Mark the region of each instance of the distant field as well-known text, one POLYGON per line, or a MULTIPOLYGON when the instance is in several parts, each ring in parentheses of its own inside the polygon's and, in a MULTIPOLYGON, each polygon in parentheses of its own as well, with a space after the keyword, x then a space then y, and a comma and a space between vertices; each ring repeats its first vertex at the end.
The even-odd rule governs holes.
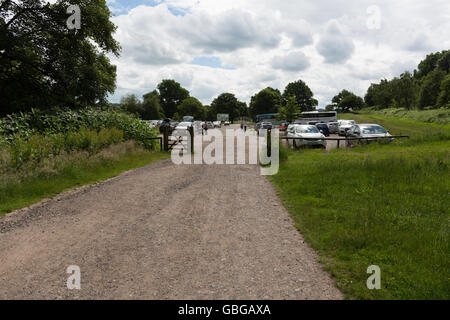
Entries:
POLYGON ((386 116, 378 114, 374 114, 360 113, 356 114, 352 113, 339 113, 339 119, 349 119, 354 120, 358 123, 376 123, 381 125, 388 129, 391 134, 396 135, 408 135, 415 139, 450 139, 450 124, 427 123, 419 121, 408 119, 399 118, 391 116, 386 116))
POLYGON ((300 152, 287 151, 288 159, 280 165, 279 174, 271 178, 281 198, 295 220, 297 226, 311 245, 320 255, 322 261, 348 299, 450 299, 449 265, 450 239, 449 211, 450 205, 450 185, 449 172, 450 131, 449 126, 423 123, 378 115, 365 115, 342 114, 342 118, 353 119, 359 122, 375 122, 384 126, 394 134, 411 134, 411 140, 400 140, 388 145, 373 144, 348 150, 334 150, 329 152, 310 150, 300 152), (378 265, 381 269, 381 290, 368 290, 366 286, 367 275, 366 270, 369 265, 378 265))
POLYGON ((450 124, 450 109, 446 109, 420 110, 408 110, 400 108, 391 108, 379 110, 375 110, 368 108, 358 112, 364 114, 370 113, 371 114, 381 115, 412 120, 423 122, 435 123, 442 124, 450 124))

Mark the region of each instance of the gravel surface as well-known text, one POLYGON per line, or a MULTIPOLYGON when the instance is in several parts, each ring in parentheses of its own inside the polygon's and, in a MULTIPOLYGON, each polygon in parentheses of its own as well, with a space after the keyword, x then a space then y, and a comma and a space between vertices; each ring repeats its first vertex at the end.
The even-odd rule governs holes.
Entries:
POLYGON ((104 182, 64 193, 54 198, 4 216, 0 218, 0 299, 339 299, 343 297, 327 273, 323 271, 313 250, 305 243, 272 186, 255 165, 175 165, 168 159, 120 175, 104 182), (69 265, 78 265, 81 271, 81 290, 68 290, 66 284, 69 275, 65 272, 69 265))

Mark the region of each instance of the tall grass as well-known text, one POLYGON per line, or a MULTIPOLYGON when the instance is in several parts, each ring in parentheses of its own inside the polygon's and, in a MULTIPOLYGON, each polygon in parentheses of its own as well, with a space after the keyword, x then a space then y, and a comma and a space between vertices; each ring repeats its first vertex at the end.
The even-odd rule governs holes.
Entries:
POLYGON ((169 154, 144 149, 133 141, 127 141, 111 145, 95 152, 90 152, 85 150, 75 151, 45 158, 38 163, 32 162, 27 162, 17 169, 0 171, 0 214, 21 208, 57 194, 65 190, 86 184, 93 183, 115 176, 126 170, 133 169, 150 163, 157 160, 167 158, 169 154))

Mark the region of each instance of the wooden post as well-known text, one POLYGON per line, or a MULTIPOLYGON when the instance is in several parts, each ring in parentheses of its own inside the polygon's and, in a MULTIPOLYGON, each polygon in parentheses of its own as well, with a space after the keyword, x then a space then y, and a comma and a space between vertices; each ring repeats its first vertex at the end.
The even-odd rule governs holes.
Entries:
POLYGON ((269 129, 271 128, 267 129, 267 156, 270 157, 271 157, 271 129, 269 129))
POLYGON ((190 135, 190 139, 191 153, 195 152, 194 151, 194 130, 193 126, 190 126, 188 130, 190 135))
POLYGON ((340 139, 338 139, 337 142, 337 149, 339 149, 340 145, 340 139))
POLYGON ((164 126, 163 132, 164 146, 164 151, 169 151, 169 128, 168 126, 164 126))

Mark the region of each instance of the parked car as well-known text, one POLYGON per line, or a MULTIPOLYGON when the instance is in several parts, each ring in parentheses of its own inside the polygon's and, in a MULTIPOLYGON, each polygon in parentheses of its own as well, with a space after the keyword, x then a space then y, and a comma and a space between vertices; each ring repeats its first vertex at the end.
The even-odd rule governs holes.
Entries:
POLYGON ((160 125, 159 128, 160 133, 163 133, 166 127, 168 128, 169 134, 173 134, 172 133, 175 128, 175 126, 174 124, 170 118, 167 118, 163 120, 160 125))
POLYGON ((230 122, 228 121, 224 121, 224 126, 229 126, 230 124, 230 122))
MULTIPOLYGON (((391 135, 386 129, 381 126, 377 124, 358 124, 353 126, 347 133, 349 137, 364 138, 370 138, 368 139, 360 140, 361 143, 368 143, 373 141, 377 141, 381 138, 391 137, 391 135)), ((390 138, 386 139, 381 139, 390 142, 394 140, 394 138, 390 138)))
POLYGON ((180 122, 175 128, 172 134, 172 135, 177 136, 184 136, 186 135, 189 128, 192 127, 193 123, 191 122, 180 122))
POLYGON ((289 124, 286 129, 286 134, 291 133, 294 131, 295 126, 299 125, 294 123, 293 124, 289 124))
POLYGON ((215 121, 213 122, 214 128, 221 128, 221 121, 215 121))
POLYGON ((339 123, 337 122, 329 122, 328 125, 328 129, 329 127, 330 134, 334 134, 338 133, 339 129, 339 123))
POLYGON ((347 131, 354 125, 356 124, 354 120, 341 120, 339 123, 339 130, 338 132, 339 136, 346 136, 347 131))
POLYGON ((261 122, 258 129, 257 128, 257 133, 259 136, 262 130, 272 129, 273 128, 273 124, 270 122, 261 122))
POLYGON ((281 131, 286 131, 288 125, 286 124, 288 123, 281 123, 279 129, 281 131))
POLYGON ((213 129, 214 127, 214 126, 213 122, 209 121, 207 121, 206 124, 208 129, 213 129))
POLYGON ((322 134, 323 134, 327 137, 331 136, 330 135, 330 131, 328 125, 324 123, 319 123, 317 124, 316 125, 316 126, 322 134))
POLYGON ((296 138, 299 139, 292 139, 288 140, 288 143, 292 143, 293 147, 297 149, 301 147, 305 147, 310 146, 315 147, 326 148, 326 140, 322 139, 326 137, 319 131, 316 126, 312 125, 295 125, 292 131, 287 133, 287 137, 296 138), (314 140, 304 140, 301 138, 314 138, 314 140))

